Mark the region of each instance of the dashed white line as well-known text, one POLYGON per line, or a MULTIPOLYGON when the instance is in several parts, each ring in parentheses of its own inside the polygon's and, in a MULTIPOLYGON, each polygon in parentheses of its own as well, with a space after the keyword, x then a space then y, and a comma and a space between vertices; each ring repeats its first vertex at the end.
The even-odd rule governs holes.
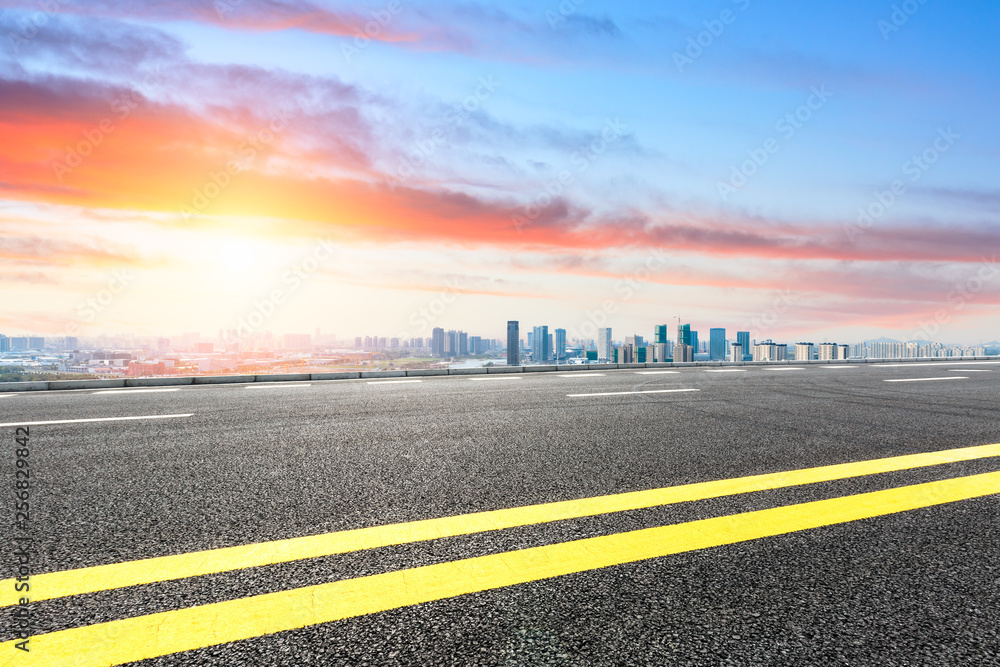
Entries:
POLYGON ((0 398, 7 398, 15 396, 17 394, 9 393, 7 394, 0 394, 0 398))
POLYGON ((621 392, 607 392, 599 393, 577 394, 570 394, 566 397, 593 397, 608 396, 623 395, 646 394, 674 393, 691 392, 697 392, 701 390, 697 389, 665 389, 663 390, 629 391, 621 392))
POLYGON ((369 381, 368 384, 373 385, 391 384, 410 383, 419 383, 423 381, 419 379, 410 379, 408 380, 387 380, 369 381))
POLYGON ((645 375, 673 374, 679 374, 681 371, 667 370, 660 370, 656 371, 636 371, 636 374, 645 375))
POLYGON ((24 422, 0 423, 0 427, 17 426, 28 426, 58 424, 79 423, 106 422, 116 421, 147 420, 164 419, 181 418, 193 416, 194 412, 184 414, 154 415, 117 417, 56 420, 24 422))
POLYGON ((567 374, 561 374, 557 377, 566 378, 589 377, 602 377, 606 375, 603 373, 571 373, 567 374))
POLYGON ((159 388, 155 389, 114 389, 95 391, 91 393, 94 395, 117 394, 148 393, 172 392, 181 390, 178 388, 159 388))
POLYGON ((1000 361, 964 361, 922 362, 898 363, 880 363, 872 365, 881 368, 897 368, 901 367, 918 368, 933 366, 977 365, 993 365, 1000 364, 1000 361))
POLYGON ((517 376, 500 376, 496 377, 477 377, 469 378, 469 380, 474 381, 480 381, 503 380, 521 380, 524 378, 517 376))
POLYGON ((883 380, 886 382, 912 382, 935 381, 944 381, 970 379, 965 376, 949 376, 947 377, 915 378, 895 379, 883 380))
POLYGON ((245 389, 265 389, 288 388, 293 388, 310 387, 312 384, 294 384, 272 383, 267 384, 257 384, 245 386, 245 389))
POLYGON ((740 372, 746 372, 746 369, 708 369, 704 372, 715 373, 740 372))
POLYGON ((990 369, 947 369, 951 372, 994 372, 990 369))

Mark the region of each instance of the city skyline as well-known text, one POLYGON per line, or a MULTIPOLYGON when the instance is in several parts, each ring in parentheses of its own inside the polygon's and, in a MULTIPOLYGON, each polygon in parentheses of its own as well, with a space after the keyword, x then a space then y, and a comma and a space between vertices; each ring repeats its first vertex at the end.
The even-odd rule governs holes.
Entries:
POLYGON ((653 306, 700 324, 761 330, 780 339, 936 338, 970 342, 997 338, 1000 273, 992 249, 1000 247, 993 170, 1000 139, 994 120, 998 71, 993 43, 1000 7, 980 0, 959 13, 944 5, 917 2, 915 13, 896 16, 892 5, 854 2, 802 11, 795 5, 730 2, 652 8, 636 1, 484 8, 440 0, 416 10, 403 3, 230 2, 205 10, 178 0, 147 3, 4 2, 0 83, 5 134, 0 219, 4 306, 0 329, 38 336, 232 329, 294 331, 363 329, 426 337, 426 326, 459 327, 503 313, 522 322, 559 320, 570 335, 613 315, 618 328, 646 332, 653 306))

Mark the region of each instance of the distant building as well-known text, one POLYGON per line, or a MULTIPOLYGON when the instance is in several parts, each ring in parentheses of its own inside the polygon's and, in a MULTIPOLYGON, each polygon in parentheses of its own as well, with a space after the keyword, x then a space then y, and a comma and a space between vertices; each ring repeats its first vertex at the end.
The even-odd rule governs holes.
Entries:
POLYGON ((549 359, 549 351, 548 346, 549 340, 548 325, 534 327, 531 344, 532 354, 532 360, 537 363, 545 361, 549 359))
POLYGON ((798 342, 795 347, 795 361, 805 361, 813 359, 813 343, 809 342, 798 342))
POLYGON ((750 332, 746 331, 737 332, 737 343, 741 345, 745 361, 751 356, 750 332))
MULTIPOLYGON (((299 350, 301 351, 312 349, 312 339, 310 334, 306 333, 289 333, 283 335, 283 349, 288 350, 299 350)), ((198 351, 201 352, 201 347, 199 344, 198 351)), ((211 352, 211 348, 207 351, 211 352)))
POLYGON ((210 354, 214 352, 214 343, 210 342, 200 342, 196 344, 196 352, 199 354, 210 354))
POLYGON ((10 349, 13 351, 22 351, 28 349, 28 337, 10 337, 10 349))
POLYGON ((445 333, 443 328, 437 327, 432 330, 431 352, 433 356, 442 358, 445 357, 445 333))
POLYGON ((159 376, 166 374, 166 366, 163 361, 155 362, 147 362, 129 361, 126 376, 131 377, 159 376))
POLYGON ((520 366, 520 359, 519 354, 520 350, 519 325, 519 321, 507 321, 507 366, 520 366))
POLYGON ((79 348, 79 342, 77 337, 67 336, 64 340, 63 349, 71 351, 79 348))
POLYGON ((664 344, 668 342, 668 335, 667 324, 661 325, 654 325, 654 344, 664 344))
POLYGON ((736 361, 743 362, 743 346, 739 343, 733 343, 731 347, 730 358, 731 361, 736 361))
POLYGON ((837 359, 847 359, 850 357, 849 350, 849 346, 845 344, 843 345, 837 345, 837 359))
POLYGON ((557 363, 565 359, 566 358, 567 338, 565 329, 557 328, 554 332, 554 348, 553 346, 554 357, 557 363))
POLYGON ((787 345, 783 344, 774 344, 770 339, 754 346, 753 361, 782 361, 787 359, 787 345))
POLYGON ((355 348, 359 349, 363 348, 363 341, 362 337, 355 337, 355 348))
POLYGON ((690 324, 683 324, 678 327, 677 340, 677 344, 692 345, 692 341, 690 324))
POLYGON ((608 362, 612 362, 612 329, 609 327, 598 329, 598 340, 597 345, 598 361, 608 362))
POLYGON ((671 358, 668 352, 668 347, 667 342, 661 342, 654 345, 655 352, 653 361, 657 363, 663 363, 671 358))
POLYGON ((688 344, 683 343, 679 343, 674 346, 673 353, 673 362, 694 362, 694 347, 688 344))
POLYGON ((709 348, 710 359, 714 361, 721 361, 726 359, 726 330, 723 328, 712 328, 710 331, 710 350, 709 348))
POLYGON ((469 348, 468 333, 463 331, 458 331, 458 354, 461 356, 469 356, 469 348))
POLYGON ((837 345, 830 343, 823 343, 818 346, 818 360, 833 360, 837 359, 837 345))
POLYGON ((11 339, 4 335, 0 335, 0 353, 10 352, 11 348, 11 339))

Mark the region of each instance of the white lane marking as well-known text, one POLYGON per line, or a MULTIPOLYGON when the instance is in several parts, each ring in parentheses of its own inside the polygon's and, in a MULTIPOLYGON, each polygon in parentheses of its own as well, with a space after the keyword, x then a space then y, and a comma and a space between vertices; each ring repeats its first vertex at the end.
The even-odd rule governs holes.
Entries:
POLYGON ((764 370, 771 371, 779 371, 800 370, 804 370, 804 367, 797 367, 787 366, 785 367, 765 367, 764 370))
POLYGON ((566 397, 592 397, 607 396, 623 395, 646 394, 672 393, 691 392, 697 392, 701 390, 697 389, 666 389, 664 390, 630 391, 620 392, 588 393, 590 394, 571 394, 566 397))
POLYGON ((990 369, 947 369, 951 372, 994 372, 990 369))
POLYGON ((9 393, 7 394, 0 394, 0 398, 6 398, 15 396, 17 394, 9 393))
POLYGON ((243 388, 248 389, 265 389, 288 388, 310 387, 312 384, 294 384, 272 383, 260 384, 248 385, 243 388))
POLYGON ((423 381, 419 379, 411 379, 409 380, 387 380, 369 381, 368 384, 373 385, 389 384, 410 383, 419 383, 423 381))
POLYGON ((681 371, 667 370, 660 370, 656 371, 636 371, 636 374, 645 375, 672 374, 679 374, 681 371))
POLYGON ((92 392, 93 395, 116 394, 148 393, 169 392, 179 391, 180 388, 159 388, 155 389, 113 389, 96 391, 92 392))
POLYGON ((565 378, 588 377, 602 377, 606 375, 603 373, 571 373, 567 374, 561 374, 557 377, 565 378))
POLYGON ((978 365, 993 365, 1000 364, 1000 361, 955 361, 951 362, 921 362, 899 363, 880 363, 871 365, 883 368, 894 368, 905 367, 916 368, 932 366, 978 365))
POLYGON ((474 381, 480 381, 503 380, 521 380, 524 378, 517 376, 501 376, 497 377, 477 377, 469 378, 469 380, 474 381))
POLYGON ((45 425, 56 424, 101 422, 158 419, 167 419, 189 417, 194 415, 194 413, 188 413, 186 414, 152 415, 119 417, 77 419, 24 422, 0 423, 0 427, 15 426, 22 426, 45 425))
POLYGON ((707 369, 705 372, 717 373, 736 372, 746 372, 746 369, 707 369))
POLYGON ((965 376, 949 376, 947 377, 915 378, 883 380, 886 382, 912 382, 935 381, 944 381, 970 379, 965 376))

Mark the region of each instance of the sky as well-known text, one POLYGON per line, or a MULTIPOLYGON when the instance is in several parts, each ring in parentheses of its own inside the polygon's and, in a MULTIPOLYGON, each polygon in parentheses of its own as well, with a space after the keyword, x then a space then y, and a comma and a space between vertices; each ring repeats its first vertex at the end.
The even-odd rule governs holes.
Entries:
POLYGON ((0 0, 0 333, 61 335, 205 333, 226 329, 418 337, 438 326, 501 338, 507 321, 566 328, 570 337, 596 337, 597 326, 612 326, 616 340, 681 320, 698 329, 750 330, 754 339, 852 342, 881 336, 965 343, 1000 339, 1000 137, 995 114, 1000 105, 1000 4, 988 0, 807 3, 754 0, 661 3, 587 0, 488 3, 451 1, 151 0, 0 0))

